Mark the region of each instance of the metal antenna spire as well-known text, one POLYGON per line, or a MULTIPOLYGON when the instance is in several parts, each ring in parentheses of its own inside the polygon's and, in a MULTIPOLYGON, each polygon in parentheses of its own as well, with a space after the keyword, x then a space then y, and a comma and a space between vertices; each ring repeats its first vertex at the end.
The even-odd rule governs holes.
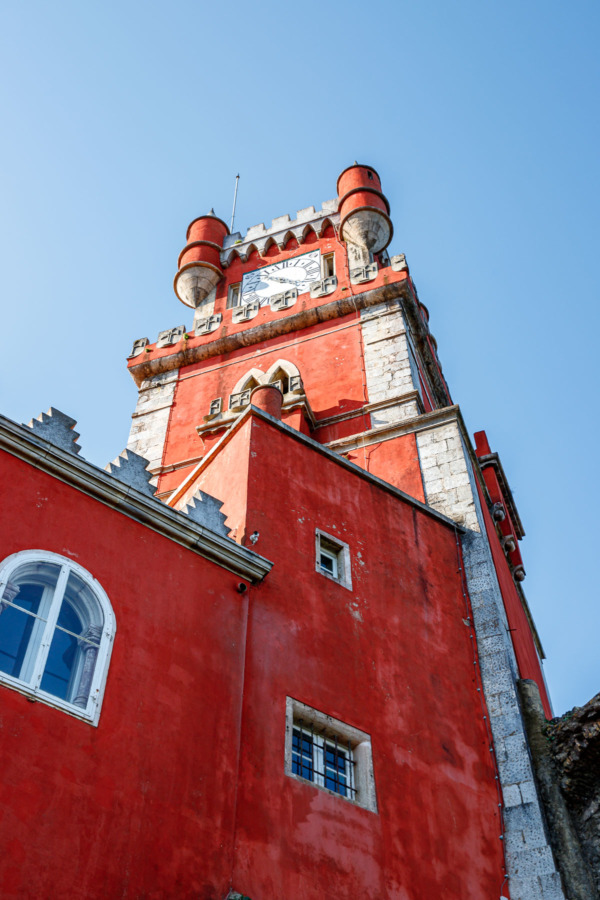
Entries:
POLYGON ((230 232, 233 233, 233 228, 235 216, 236 205, 238 188, 238 184, 240 176, 239 174, 236 175, 235 186, 232 215, 231 219, 230 232))

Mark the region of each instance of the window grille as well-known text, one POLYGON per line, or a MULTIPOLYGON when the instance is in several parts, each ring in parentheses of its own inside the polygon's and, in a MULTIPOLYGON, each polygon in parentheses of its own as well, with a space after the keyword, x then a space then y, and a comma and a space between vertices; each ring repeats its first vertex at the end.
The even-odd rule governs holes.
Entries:
POLYGON ((336 734, 323 731, 316 731, 313 723, 298 719, 294 721, 292 740, 292 772, 297 775, 336 793, 354 800, 356 795, 354 772, 354 762, 351 743, 336 734))
POLYGON ((369 734, 288 696, 286 702, 285 773, 308 788, 309 784, 317 788, 339 796, 377 814, 377 804, 371 740, 369 734))

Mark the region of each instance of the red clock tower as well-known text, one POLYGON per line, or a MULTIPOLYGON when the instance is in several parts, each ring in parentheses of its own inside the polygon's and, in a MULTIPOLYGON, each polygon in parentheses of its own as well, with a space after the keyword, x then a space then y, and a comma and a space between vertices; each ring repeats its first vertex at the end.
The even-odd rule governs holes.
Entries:
POLYGON ((78 458, 70 419, 54 411, 27 428, 0 421, 6 463, 5 540, 0 575, 0 696, 5 704, 0 735, 5 763, 3 847, 20 863, 6 867, 0 883, 2 897, 155 898, 345 900, 498 900, 557 900, 565 896, 532 768, 519 686, 524 682, 551 716, 541 665, 542 651, 523 591, 522 526, 500 459, 481 430, 472 441, 446 383, 425 305, 419 299, 404 255, 387 253, 394 234, 388 204, 376 169, 355 162, 338 176, 336 198, 234 234, 212 211, 190 223, 173 285, 188 322, 135 342, 127 364, 140 392, 126 452, 105 473, 78 458))
MULTIPOLYGON (((547 714, 551 715, 540 663, 542 651, 523 593, 524 568, 519 546, 524 533, 500 460, 480 431, 474 447, 445 381, 426 306, 419 300, 404 254, 387 255, 394 228, 379 176, 372 167, 355 163, 338 176, 336 199, 233 235, 212 212, 191 223, 174 282, 178 299, 194 311, 193 325, 163 331, 155 344, 137 340, 128 364, 140 391, 129 447, 148 458, 161 500, 179 510, 201 489, 220 497, 233 540, 263 552, 287 573, 263 611, 256 608, 246 710, 250 731, 241 737, 249 754, 244 771, 245 811, 237 837, 244 883, 260 897, 296 895, 301 875, 268 890, 254 871, 260 857, 271 858, 273 835, 284 826, 276 817, 259 839, 251 826, 261 790, 280 796, 280 786, 261 784, 260 765, 249 745, 268 736, 276 703, 271 667, 286 669, 285 691, 372 734, 373 747, 390 742, 374 771, 379 800, 375 831, 384 822, 386 803, 393 798, 397 843, 378 834, 382 857, 360 848, 390 888, 389 897, 498 896, 512 865, 513 896, 528 896, 520 860, 534 848, 546 847, 545 871, 551 884, 557 879, 539 811, 534 816, 534 790, 515 686, 519 677, 537 683, 547 714), (310 557, 316 554, 316 573, 326 565, 353 579, 336 593, 337 612, 326 622, 308 610, 299 582, 316 580, 310 557), (418 892, 403 867, 422 864, 444 843, 440 856, 454 859, 453 871, 418 892), (458 870, 480 878, 470 827, 486 837, 480 863, 490 880, 486 889, 449 888, 458 870), (278 631, 305 633, 305 641, 290 648, 278 631), (294 686, 294 674, 309 672, 315 680, 303 691, 294 686), (388 699, 375 722, 372 689, 388 699), (414 524, 399 536, 398 523, 406 515, 414 524), (421 545, 421 521, 435 532, 421 545), (320 698, 317 686, 328 685, 329 703, 320 698), (379 653, 393 669, 383 675, 379 653), (294 559, 309 559, 306 575, 294 559), (364 503, 366 487, 378 496, 364 503), (414 554, 420 575, 408 563, 414 554), (382 628, 391 645, 381 646, 382 628)), ((329 812, 313 833, 313 848, 276 856, 283 867, 304 858, 313 880, 316 861, 322 859, 329 812)), ((300 827, 291 807, 284 814, 288 850, 299 838, 300 827)), ((351 878, 366 896, 386 895, 355 874, 351 878)), ((353 846, 353 836, 334 831, 336 847, 353 846)), ((334 852, 329 862, 337 872, 345 866, 334 852)), ((305 896, 325 896, 325 886, 305 896)))

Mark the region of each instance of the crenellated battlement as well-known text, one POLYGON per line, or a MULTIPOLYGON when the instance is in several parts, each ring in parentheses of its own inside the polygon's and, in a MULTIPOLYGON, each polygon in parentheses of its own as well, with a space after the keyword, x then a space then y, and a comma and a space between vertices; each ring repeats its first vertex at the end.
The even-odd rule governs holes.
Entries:
POLYGON ((312 230, 319 238, 329 225, 337 226, 339 224, 338 199, 323 201, 322 208, 318 211, 312 206, 297 211, 295 220, 287 214, 274 218, 269 229, 262 223, 249 227, 244 237, 239 231, 225 237, 221 254, 221 262, 223 266, 228 266, 236 255, 245 262, 255 249, 262 256, 274 243, 282 250, 291 237, 295 238, 299 244, 303 243, 308 232, 312 230))

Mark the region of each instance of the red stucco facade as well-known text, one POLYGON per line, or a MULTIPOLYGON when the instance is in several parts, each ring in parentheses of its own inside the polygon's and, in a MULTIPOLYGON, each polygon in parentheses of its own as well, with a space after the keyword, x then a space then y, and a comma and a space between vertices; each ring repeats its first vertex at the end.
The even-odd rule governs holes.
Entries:
POLYGON ((275 563, 266 581, 239 595, 236 577, 21 461, 3 455, 3 549, 6 554, 36 545, 76 559, 99 579, 115 608, 117 632, 100 722, 97 729, 11 690, 2 689, 2 826, 10 853, 2 867, 2 897, 45 896, 50 883, 53 897, 225 897, 230 885, 252 897, 351 895, 358 889, 363 897, 430 897, 443 888, 447 897, 491 896, 503 879, 497 788, 478 696, 453 529, 253 414, 242 423, 207 468, 202 487, 225 494, 229 471, 243 473, 230 487, 226 508, 243 534, 259 532, 256 549, 275 563), (377 814, 284 775, 285 698, 289 695, 371 734, 378 810, 377 814), (353 592, 331 582, 314 570, 314 528, 338 535, 351 547, 353 592), (17 506, 23 511, 16 523, 8 511, 17 506), (436 867, 422 864, 435 855, 436 867))
POLYGON ((95 725, 0 676, 1 837, 0 896, 8 898, 196 898, 416 900, 521 897, 518 869, 509 895, 511 821, 504 813, 503 787, 516 795, 502 739, 509 720, 495 718, 511 705, 518 728, 517 678, 535 679, 549 714, 540 647, 522 589, 521 525, 500 464, 482 431, 473 447, 443 378, 427 310, 419 300, 403 256, 386 255, 393 231, 376 170, 354 164, 340 175, 338 204, 239 239, 212 214, 193 220, 174 283, 178 298, 195 310, 193 328, 156 342, 138 341, 127 364, 141 392, 128 448, 147 457, 157 496, 141 481, 118 482, 54 446, 51 432, 1 425, 0 564, 13 553, 38 548, 78 562, 107 592, 117 625, 100 718, 95 725), (355 801, 289 769, 291 700, 368 738, 375 803, 355 801), (244 275, 283 271, 268 268, 315 251, 328 263, 321 283, 300 286, 288 307, 265 298, 244 310, 244 275), (337 559, 331 573, 319 562, 321 545, 337 559), (188 503, 205 509, 194 520, 188 503), (228 309, 235 286, 239 303, 228 309))

